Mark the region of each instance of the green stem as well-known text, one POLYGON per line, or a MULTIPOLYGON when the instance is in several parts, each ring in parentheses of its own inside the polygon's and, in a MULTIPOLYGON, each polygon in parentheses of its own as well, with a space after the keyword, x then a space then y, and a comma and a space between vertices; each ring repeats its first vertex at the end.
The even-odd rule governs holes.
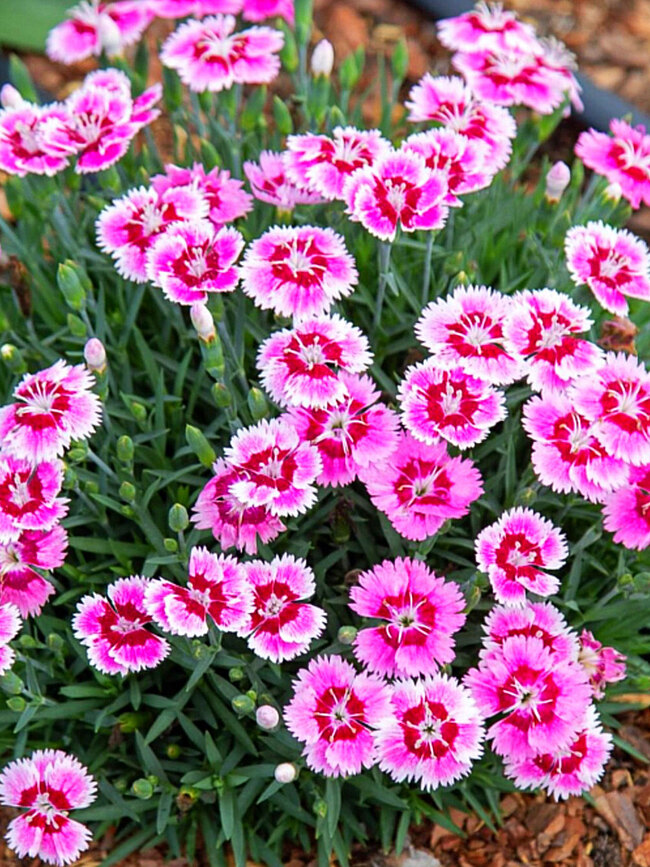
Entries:
POLYGON ((428 303, 429 299, 431 272, 431 262, 434 238, 432 230, 428 232, 426 244, 424 266, 421 302, 423 307, 428 303))
POLYGON ((390 271, 390 259, 392 246, 392 242, 381 242, 378 249, 379 267, 379 272, 378 289, 376 301, 376 305, 373 320, 373 330, 376 330, 380 323, 387 281, 390 271))

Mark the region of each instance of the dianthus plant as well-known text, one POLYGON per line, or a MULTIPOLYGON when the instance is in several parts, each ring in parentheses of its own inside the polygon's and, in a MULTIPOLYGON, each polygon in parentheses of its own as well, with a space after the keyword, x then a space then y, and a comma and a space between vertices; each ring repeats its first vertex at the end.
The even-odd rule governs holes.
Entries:
POLYGON ((560 44, 540 37, 510 10, 484 4, 439 26, 441 43, 452 52, 448 73, 407 81, 404 45, 385 63, 380 112, 370 124, 362 95, 373 77, 359 52, 331 61, 331 45, 311 46, 310 0, 105 0, 77 5, 47 40, 52 59, 97 64, 78 89, 39 105, 24 67, 0 93, 0 170, 11 215, 0 217, 0 648, 0 801, 14 809, 7 840, 16 857, 68 864, 111 827, 121 853, 165 840, 171 857, 279 865, 297 844, 327 867, 333 852, 342 866, 356 840, 400 846, 411 822, 442 821, 450 807, 498 813, 498 793, 518 788, 558 799, 587 792, 604 774, 618 724, 610 698, 647 690, 650 604, 650 255, 645 241, 625 225, 632 211, 650 202, 650 134, 621 120, 579 136, 572 165, 546 163, 536 149, 581 99, 572 58, 560 44), (155 18, 169 19, 160 46, 148 28, 155 18))

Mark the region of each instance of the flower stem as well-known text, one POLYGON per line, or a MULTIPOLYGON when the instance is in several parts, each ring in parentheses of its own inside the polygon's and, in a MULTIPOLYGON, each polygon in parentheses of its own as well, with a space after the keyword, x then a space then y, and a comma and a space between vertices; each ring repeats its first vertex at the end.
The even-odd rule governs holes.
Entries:
POLYGON ((427 237, 425 253, 421 302, 423 307, 428 303, 429 299, 431 272, 431 262, 434 237, 432 231, 429 231, 427 237))
POLYGON ((380 322, 386 287, 389 274, 390 260, 392 246, 392 242, 381 242, 378 249, 379 267, 379 271, 378 290, 376 300, 376 305, 373 320, 373 330, 376 330, 380 322))

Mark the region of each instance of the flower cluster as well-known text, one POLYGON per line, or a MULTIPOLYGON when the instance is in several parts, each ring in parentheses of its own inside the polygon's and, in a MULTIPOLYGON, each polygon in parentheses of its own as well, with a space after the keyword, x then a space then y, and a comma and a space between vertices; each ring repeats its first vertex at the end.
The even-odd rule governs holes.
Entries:
POLYGON ((625 120, 613 119, 610 123, 611 136, 593 129, 581 133, 574 151, 584 164, 609 180, 612 185, 617 185, 621 194, 635 210, 643 204, 650 205, 650 136, 642 125, 633 128, 625 120))

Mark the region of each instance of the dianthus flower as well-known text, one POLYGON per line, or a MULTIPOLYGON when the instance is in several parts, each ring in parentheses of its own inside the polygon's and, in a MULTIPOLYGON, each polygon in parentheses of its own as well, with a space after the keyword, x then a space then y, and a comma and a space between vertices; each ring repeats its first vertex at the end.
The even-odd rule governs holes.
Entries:
POLYGON ((232 227, 223 227, 217 230, 209 220, 197 220, 190 222, 177 222, 167 227, 165 231, 157 236, 147 254, 147 276, 152 283, 161 288, 166 298, 177 303, 187 305, 207 301, 209 294, 234 291, 239 278, 238 270, 235 264, 244 246, 244 241, 240 233, 232 227))
POLYGON ((350 608, 359 615, 381 621, 381 625, 360 629, 355 641, 354 651, 358 660, 372 672, 388 676, 409 677, 436 673, 441 666, 454 661, 454 635, 463 625, 466 619, 464 612, 465 600, 457 585, 436 575, 423 562, 409 558, 399 558, 393 562, 386 560, 360 575, 356 586, 350 589, 350 608))
POLYGON ((352 325, 337 314, 329 316, 316 316, 303 319, 292 329, 284 329, 271 335, 260 347, 257 358, 257 365, 262 375, 262 383, 275 402, 282 406, 324 407, 342 401, 348 394, 345 382, 338 374, 342 371, 357 373, 364 371, 373 362, 367 339, 357 327, 352 325))
POLYGON ((262 309, 271 309, 279 315, 301 317, 317 315, 327 312, 335 301, 350 294, 358 279, 354 259, 347 250, 343 238, 331 229, 312 226, 288 227, 275 227, 271 228, 249 245, 241 267, 243 291, 262 309))
POLYGON ((462 517, 468 513, 470 504, 479 497, 483 489, 480 473, 472 461, 449 456, 445 443, 429 445, 420 442, 407 433, 399 437, 395 452, 380 466, 372 464, 360 472, 374 505, 385 514, 398 532, 406 538, 414 540, 423 540, 437 532, 447 519, 462 517))
POLYGON ((53 176, 65 168, 69 160, 68 154, 59 152, 48 147, 46 133, 54 128, 64 129, 67 119, 66 109, 59 104, 39 106, 24 102, 15 107, 7 108, 0 111, 0 170, 12 175, 23 177, 29 174, 53 176))
POLYGON ((312 660, 307 668, 300 671, 294 683, 294 697, 284 709, 284 716, 287 727, 296 738, 306 744, 303 754, 309 767, 328 776, 349 776, 375 764, 375 746, 371 729, 377 727, 391 712, 389 687, 379 679, 364 673, 358 675, 350 663, 337 656, 318 656, 312 660))
POLYGON ((452 783, 469 773, 473 762, 481 756, 483 751, 484 728, 480 714, 469 691, 454 678, 438 674, 421 679, 398 682, 391 687, 392 713, 382 720, 375 734, 375 740, 379 767, 397 781, 417 782, 424 790, 432 790, 452 783))
POLYGON ((608 454, 634 465, 650 464, 650 374, 643 363, 632 356, 621 353, 611 353, 606 354, 604 363, 588 377, 577 380, 571 388, 569 397, 576 410, 595 423, 593 430, 596 437, 608 454))
POLYGON ((518 507, 503 513, 498 521, 481 531, 475 542, 477 567, 488 575, 497 600, 505 605, 523 605, 526 601, 526 590, 540 596, 553 595, 559 587, 559 580, 545 571, 559 569, 566 561, 568 550, 565 535, 549 521, 530 509, 518 507))
POLYGON ((480 0, 473 9, 458 16, 442 19, 437 25, 438 37, 441 43, 451 51, 480 51, 494 47, 507 47, 521 50, 534 47, 537 42, 534 29, 529 25, 519 20, 516 13, 504 10, 502 3, 487 3, 480 0))
POLYGON ((484 380, 471 376, 461 367, 446 370, 440 368, 435 356, 407 369, 404 379, 399 386, 398 397, 401 403, 403 424, 417 439, 432 444, 442 437, 463 450, 485 439, 490 428, 506 417, 504 395, 484 380))
POLYGON ((169 164, 165 166, 165 173, 151 177, 151 185, 161 197, 169 190, 176 190, 180 187, 193 187, 207 200, 209 208, 207 216, 217 227, 246 215, 252 209, 252 197, 242 189, 243 182, 230 176, 230 172, 216 167, 207 173, 201 164, 195 162, 192 168, 182 167, 169 164))
POLYGON ((567 624, 562 614, 550 603, 526 603, 523 607, 495 606, 490 612, 484 624, 485 638, 483 648, 480 652, 481 659, 495 648, 501 647, 508 638, 516 635, 540 639, 545 647, 562 659, 576 660, 578 651, 578 636, 567 624))
POLYGON ((7 644, 17 635, 21 628, 22 622, 18 608, 14 605, 9 603, 0 604, 0 675, 4 675, 11 667, 15 659, 15 654, 12 648, 7 644))
POLYGON ((238 478, 230 484, 230 490, 235 497, 249 506, 267 506, 271 514, 280 517, 299 514, 306 511, 314 502, 316 497, 315 480, 323 468, 317 448, 308 443, 301 442, 295 429, 282 419, 264 420, 253 426, 240 430, 233 438, 225 454, 227 462, 238 472, 238 478))
POLYGON ((6 840, 10 848, 21 858, 38 858, 47 863, 63 866, 77 860, 79 854, 88 848, 92 835, 85 825, 69 817, 70 810, 88 807, 96 798, 97 784, 84 767, 75 757, 58 750, 47 749, 34 751, 30 757, 19 759, 8 764, 0 775, 0 802, 4 805, 28 810, 9 822, 6 840))
POLYGON ((231 88, 235 84, 267 84, 275 79, 280 69, 279 51, 283 48, 284 39, 283 32, 266 27, 253 27, 246 30, 235 32, 236 18, 231 15, 215 15, 200 20, 190 20, 179 26, 175 32, 168 37, 161 49, 160 58, 164 65, 177 71, 183 83, 195 92, 218 91, 231 88))
POLYGON ((345 183, 344 196, 350 218, 362 224, 370 233, 384 241, 392 241, 400 225, 405 232, 439 229, 445 224, 449 210, 445 202, 448 188, 445 173, 434 172, 427 168, 423 157, 410 151, 401 149, 380 156, 370 165, 355 171, 345 183))
POLYGON ((492 739, 494 751, 500 756, 526 759, 539 753, 568 748, 580 726, 591 697, 591 692, 584 671, 576 662, 560 659, 546 647, 541 639, 517 635, 505 640, 501 647, 485 655, 477 668, 471 669, 464 678, 483 716, 503 715, 487 732, 488 738, 492 739))
POLYGON ((563 391, 575 378, 589 373, 601 363, 603 352, 596 344, 574 336, 588 330, 592 324, 589 309, 576 304, 566 295, 551 289, 546 288, 532 291, 526 290, 513 295, 508 313, 502 326, 507 348, 513 353, 526 358, 529 382, 535 390, 552 389, 563 391))
POLYGON ((23 530, 48 530, 66 515, 68 510, 68 500, 59 496, 63 480, 63 467, 60 461, 42 461, 34 466, 31 462, 9 455, 0 453, 0 542, 8 542, 18 538, 23 530))
POLYGON ((619 185, 624 198, 629 201, 633 209, 639 208, 642 203, 650 206, 650 136, 643 125, 633 127, 621 119, 611 119, 610 126, 611 136, 593 129, 582 133, 578 139, 575 150, 576 155, 590 168, 610 181, 619 185))
POLYGON ((520 358, 506 349, 504 345, 503 323, 511 303, 511 299, 485 286, 459 286, 448 296, 431 303, 425 308, 415 327, 416 336, 430 351, 441 366, 450 367, 462 366, 471 375, 494 384, 509 384, 521 376, 525 370, 520 358))
POLYGON ((265 544, 273 540, 286 528, 280 519, 270 512, 267 505, 254 505, 234 495, 231 489, 233 484, 246 477, 220 458, 213 466, 215 475, 200 492, 195 505, 193 519, 198 529, 210 529, 223 550, 233 547, 251 554, 257 553, 258 539, 265 544))
POLYGON ((299 135, 292 135, 287 138, 287 150, 285 154, 285 163, 287 174, 298 186, 308 188, 328 200, 342 199, 344 195, 344 186, 346 181, 356 169, 372 165, 376 159, 390 152, 391 146, 378 130, 360 130, 350 126, 333 128, 331 136, 310 133, 299 135))
POLYGON ((46 53, 50 59, 65 64, 73 64, 92 56, 99 57, 104 51, 108 56, 121 54, 124 48, 139 41, 144 31, 155 15, 148 3, 137 0, 119 0, 110 4, 94 0, 83 0, 69 11, 70 17, 54 27, 48 34, 46 45, 46 53))
POLYGON ((287 174, 287 158, 285 153, 276 153, 266 150, 260 153, 258 163, 248 161, 244 163, 243 169, 251 187, 254 197, 261 201, 274 205, 282 212, 291 212, 297 204, 318 204, 324 201, 321 195, 294 183, 287 174))
POLYGON ((57 458, 68 448, 73 440, 83 440, 90 436, 101 420, 101 404, 99 398, 91 390, 95 377, 82 365, 69 366, 63 359, 53 365, 34 374, 26 374, 13 392, 16 402, 0 408, 0 436, 5 454, 12 454, 35 465, 41 462, 57 458))
POLYGON ((153 188, 140 187, 133 189, 104 209, 98 217, 96 225, 98 246, 113 257, 116 269, 122 277, 140 283, 147 282, 147 253, 156 237, 172 224, 182 220, 193 221, 207 216, 208 203, 200 191, 189 186, 165 189, 161 194, 153 188))
POLYGON ((238 15, 242 9, 243 0, 147 0, 152 12, 156 17, 173 19, 189 17, 196 18, 202 18, 208 15, 223 14, 238 15))
POLYGON ((252 594, 244 568, 234 557, 212 554, 205 548, 194 547, 191 552, 187 588, 159 579, 148 582, 144 598, 144 607, 157 626, 170 634, 194 637, 207 634, 210 620, 223 632, 238 632, 246 622, 252 607, 252 594))
POLYGON ((630 468, 627 483, 602 495, 604 523, 605 529, 614 533, 614 541, 630 549, 645 550, 650 544, 650 465, 630 468))
POLYGON ((515 783, 518 788, 541 788, 558 799, 582 794, 590 789, 602 776, 613 745, 611 735, 603 732, 595 708, 589 705, 584 721, 569 744, 562 748, 549 750, 528 758, 520 758, 515 755, 507 756, 505 760, 505 772, 515 783))
POLYGON ((245 21, 258 22, 271 17, 281 17, 291 26, 293 26, 295 17, 294 0, 243 0, 243 10, 242 14, 245 21))
POLYGON ((624 680, 626 673, 625 656, 612 647, 604 646, 594 636, 589 630, 583 630, 579 637, 579 644, 578 661, 586 671, 593 694, 594 699, 602 699, 605 694, 605 688, 607 684, 624 680))
POLYGON ((22 617, 39 614, 44 604, 54 591, 54 586, 34 569, 48 571, 60 567, 65 560, 68 541, 67 533, 59 524, 55 524, 49 531, 24 530, 18 539, 4 544, 0 543, 0 604, 11 603, 16 605, 22 617))
POLYGON ((301 441, 311 442, 318 450, 322 461, 322 470, 316 481, 320 485, 345 485, 354 481, 360 470, 372 464, 379 464, 395 450, 399 421, 397 415, 379 401, 380 395, 370 377, 350 374, 342 372, 339 377, 346 390, 346 396, 327 408, 290 408, 284 418, 297 429, 301 441))
POLYGON ((145 606, 145 593, 152 580, 139 576, 129 576, 115 581, 107 587, 107 599, 95 593, 83 597, 78 604, 73 620, 73 630, 76 638, 86 647, 90 663, 103 673, 124 675, 158 666, 171 650, 166 640, 149 632, 145 627, 153 621, 145 606))
POLYGON ((322 609, 304 601, 315 594, 316 585, 313 572, 304 560, 286 554, 267 563, 261 560, 254 560, 245 564, 245 573, 253 594, 252 611, 240 633, 247 638, 248 647, 258 656, 278 663, 292 659, 306 652, 314 639, 321 635, 325 627, 326 615, 322 609))
POLYGON ((599 222, 590 222, 585 226, 573 226, 567 234, 565 241, 565 253, 569 272, 576 285, 587 284, 602 307, 618 316, 626 316, 628 312, 627 296, 650 301, 650 258, 647 246, 644 242, 625 229, 617 229, 599 222))
POLYGON ((440 123, 446 128, 482 143, 488 151, 488 161, 495 172, 504 168, 510 157, 513 140, 516 134, 516 122, 507 109, 475 98, 471 90, 460 77, 433 76, 427 72, 416 86, 412 88, 406 106, 409 110, 408 121, 417 122, 429 121, 440 123))

